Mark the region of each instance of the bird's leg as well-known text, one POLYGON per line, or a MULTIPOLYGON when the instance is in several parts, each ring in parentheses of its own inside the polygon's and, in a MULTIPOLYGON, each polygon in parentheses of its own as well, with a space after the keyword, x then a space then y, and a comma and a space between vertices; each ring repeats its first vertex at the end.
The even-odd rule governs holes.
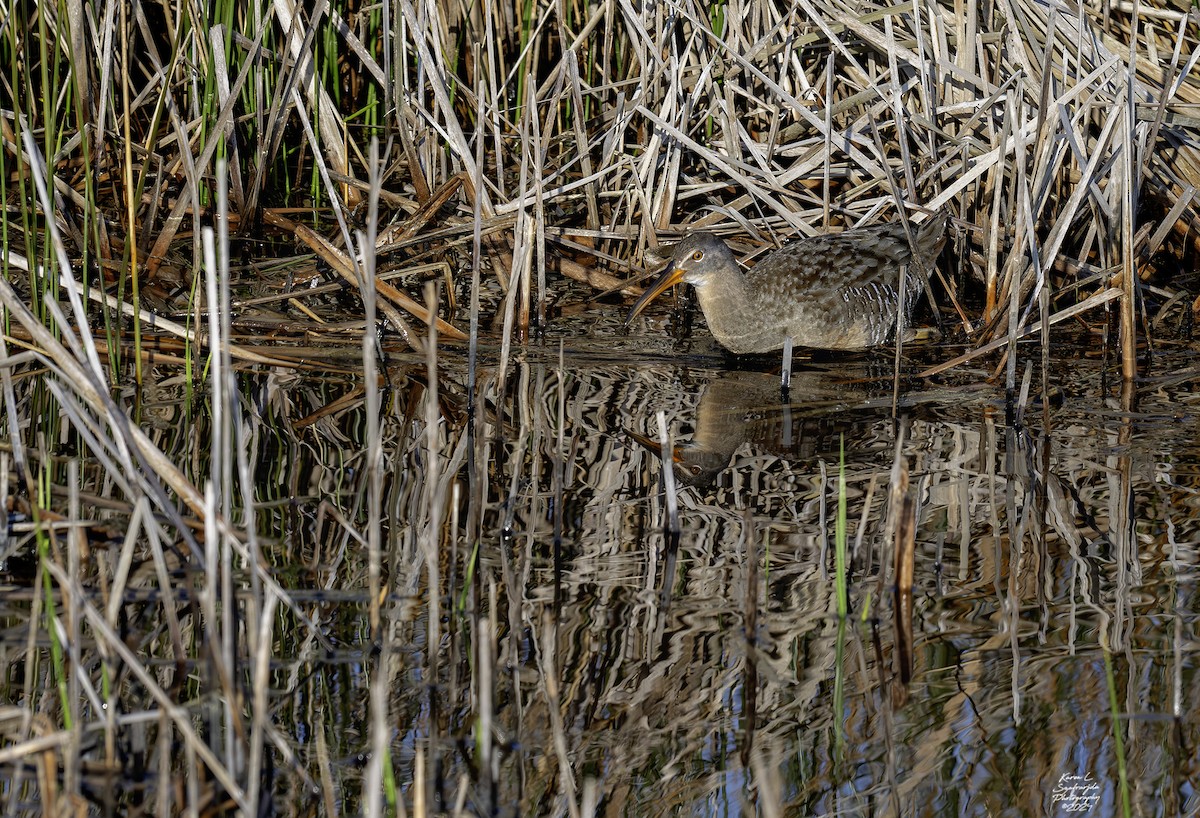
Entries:
POLYGON ((781 375, 781 399, 784 404, 789 403, 790 382, 793 341, 791 336, 787 336, 784 341, 782 366, 781 375))

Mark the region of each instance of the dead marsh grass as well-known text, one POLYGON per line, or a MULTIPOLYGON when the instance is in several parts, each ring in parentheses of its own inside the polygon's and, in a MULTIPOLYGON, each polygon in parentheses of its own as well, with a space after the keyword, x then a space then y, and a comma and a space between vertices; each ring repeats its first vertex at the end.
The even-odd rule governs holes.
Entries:
MULTIPOLYGON (((822 3, 395 3, 306 7, 283 0, 267 4, 11 4, 0 10, 0 174, 5 204, 0 295, 8 324, 0 354, 7 431, 5 493, 31 523, 9 553, 35 554, 19 646, 6 648, 10 673, 0 756, 14 783, 0 795, 13 813, 102 807, 120 813, 261 814, 266 803, 299 813, 313 791, 321 812, 424 814, 516 803, 528 811, 590 815, 605 795, 603 775, 579 770, 561 720, 570 647, 546 610, 520 596, 530 567, 494 545, 522 539, 558 560, 572 508, 621 518, 620 479, 589 491, 576 481, 575 464, 623 458, 566 400, 569 361, 550 371, 519 360, 526 340, 551 326, 564 277, 598 292, 633 291, 649 252, 700 225, 761 242, 946 209, 955 234, 938 292, 969 348, 937 369, 981 361, 1019 388, 1018 338, 1038 333, 1043 370, 1053 323, 1080 319, 1100 328, 1113 308, 1124 377, 1135 376, 1141 353, 1191 318, 1196 283, 1174 273, 1196 258, 1200 44, 1194 10, 1127 2, 1096 9, 1023 0, 885 5, 822 3), (276 718, 282 691, 300 690, 315 653, 349 651, 368 678, 367 735, 338 736, 334 714, 320 713, 305 743, 276 718), (321 554, 305 554, 319 599, 281 581, 276 523, 310 475, 288 471, 305 445, 343 463, 315 478, 327 498, 314 513, 321 554), (511 751, 493 691, 507 685, 550 736, 532 794, 502 761, 511 751), (475 714, 454 782, 429 736, 397 739, 392 730, 435 701, 475 714), (178 377, 194 438, 173 442, 139 415, 137 388, 178 377), (328 601, 351 587, 367 624, 350 648, 329 636, 328 612, 362 624, 328 601), (277 442, 279 486, 263 487, 264 415, 294 424, 277 442), (550 537, 514 525, 514 500, 530 484, 550 537), (105 781, 127 780, 132 759, 151 784, 97 796, 105 781), (395 696, 405 688, 446 690, 445 699, 395 696), (258 253, 295 262, 270 269, 258 253), (306 286, 326 277, 333 296, 306 286), (339 426, 351 406, 361 426, 339 426)), ((650 714, 677 681, 702 710, 720 701, 686 686, 686 670, 670 665, 639 704, 650 714)), ((595 406, 622 391, 597 383, 595 406)))

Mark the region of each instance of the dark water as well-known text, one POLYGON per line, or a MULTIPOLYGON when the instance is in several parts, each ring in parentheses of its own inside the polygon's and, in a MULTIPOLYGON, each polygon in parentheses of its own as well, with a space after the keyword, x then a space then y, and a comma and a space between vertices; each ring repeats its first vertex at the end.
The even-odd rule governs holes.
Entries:
MULTIPOLYGON (((563 322, 557 335, 514 349, 500 388, 499 348, 482 348, 477 402, 468 398, 465 348, 447 347, 438 355, 436 406, 427 398, 428 371, 417 356, 394 354, 382 411, 382 631, 373 633, 369 616, 367 425, 355 378, 274 373, 241 375, 263 558, 285 597, 270 623, 268 789, 284 814, 358 812, 371 763, 371 681, 385 677, 389 762, 407 809, 506 815, 818 815, 1115 815, 1127 793, 1135 815, 1176 816, 1200 811, 1197 634, 1197 375, 1188 350, 1167 351, 1125 396, 1102 360, 1076 354, 1051 367, 1044 406, 1041 370, 1032 366, 1028 399, 1016 407, 1002 386, 987 382, 995 356, 932 379, 913 375, 960 350, 911 349, 894 384, 891 353, 798 360, 788 402, 779 393, 776 360, 729 361, 703 337, 675 346, 657 322, 626 337, 608 312, 563 322), (844 458, 850 618, 836 616, 834 561, 839 465, 844 458), (680 533, 671 535, 657 440, 659 411, 671 435, 680 533), (913 533, 912 596, 896 595, 895 544, 906 525, 913 533), (352 400, 322 417, 318 411, 348 394, 352 400)), ((156 747, 152 728, 136 753, 133 727, 115 728, 127 787, 94 799, 125 815, 161 802, 162 780, 188 781, 188 764, 156 747)), ((153 570, 131 585, 123 632, 162 676, 174 664, 157 602, 131 599, 158 586, 153 570)), ((169 386, 144 411, 161 425, 160 445, 182 460, 206 431, 169 386)), ((219 690, 206 679, 203 639, 186 638, 190 679, 176 694, 210 736, 225 733, 206 720, 219 690)), ((30 589, 7 612, 5 701, 22 696, 30 589)), ((121 678, 121 712, 156 708, 137 684, 121 678)), ((29 770, 8 801, 19 814, 35 777, 29 770)), ((1018 353, 1018 382, 1041 352, 1032 345, 1018 353)), ((243 569, 234 576, 240 599, 250 598, 252 583, 243 569)), ((254 679, 240 647, 234 675, 254 679)), ((245 601, 236 613, 259 627, 245 601)), ((116 556, 121 540, 95 546, 116 556)), ((12 588, 32 587, 9 569, 12 588)))

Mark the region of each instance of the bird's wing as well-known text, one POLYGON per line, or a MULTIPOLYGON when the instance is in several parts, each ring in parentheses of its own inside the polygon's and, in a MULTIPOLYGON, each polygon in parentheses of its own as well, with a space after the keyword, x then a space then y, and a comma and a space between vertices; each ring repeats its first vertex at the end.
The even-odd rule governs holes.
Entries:
POLYGON ((790 243, 761 261, 747 275, 752 279, 786 280, 789 287, 798 292, 859 290, 877 285, 894 288, 898 286, 898 276, 902 265, 909 261, 911 253, 902 225, 895 223, 870 228, 808 238, 790 243))

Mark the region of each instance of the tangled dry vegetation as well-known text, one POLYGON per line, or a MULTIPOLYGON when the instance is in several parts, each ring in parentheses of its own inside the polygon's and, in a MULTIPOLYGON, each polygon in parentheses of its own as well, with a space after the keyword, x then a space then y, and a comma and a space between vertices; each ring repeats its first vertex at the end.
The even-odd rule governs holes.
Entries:
MULTIPOLYGON (((379 260, 459 275, 476 262, 487 280, 517 282, 516 331, 544 318, 546 291, 564 274, 604 291, 620 288, 628 270, 642 270, 645 251, 689 226, 704 225, 771 240, 945 207, 955 215, 957 280, 983 283, 983 309, 958 308, 964 329, 986 342, 1071 305, 1095 306, 1155 276, 1149 302, 1189 308, 1177 262, 1194 258, 1197 72, 1196 11, 1137 3, 1094 10, 1068 4, 1006 0, 994 3, 859 5, 836 3, 475 5, 401 2, 382 10, 325 8, 315 19, 284 1, 216 20, 193 20, 191 7, 133 7, 128 16, 40 18, 10 30, 9 52, 43 55, 5 79, 17 115, 4 120, 8 168, 40 168, 18 132, 29 130, 51 163, 58 198, 54 208, 69 254, 138 297, 131 268, 146 282, 187 280, 203 261, 199 227, 213 223, 217 157, 227 159, 229 226, 235 239, 284 231, 358 287, 369 237, 379 260), (372 189, 392 224, 366 223, 372 189), (380 166, 368 168, 369 140, 382 141, 380 166), (57 75, 62 94, 39 93, 57 75)), ((380 287, 386 318, 427 320, 423 305, 384 282, 380 287)), ((8 198, 38 209, 31 189, 10 185, 8 198)), ((39 258, 35 217, 26 216, 24 243, 39 258)), ((257 268, 237 281, 284 285, 257 268)), ((316 270, 312 264, 287 270, 292 286, 316 270)), ((442 337, 462 337, 461 328, 442 324, 442 337)))
MULTIPOLYGON (((10 4, 0 11, 1 180, 6 209, 0 298, 14 326, 6 342, 31 348, 3 361, 10 432, 22 428, 9 377, 16 366, 48 366, 60 375, 49 389, 132 508, 127 540, 178 541, 207 556, 192 526, 229 544, 222 559, 245 559, 258 606, 244 618, 268 628, 274 609, 292 604, 255 555, 252 528, 233 530, 229 506, 204 495, 113 402, 110 392, 140 364, 201 365, 212 347, 250 363, 295 366, 330 353, 302 345, 307 332, 345 318, 346 302, 320 303, 310 282, 325 273, 363 295, 351 308, 359 326, 377 310, 416 349, 423 346, 435 306, 386 276, 386 267, 451 279, 450 291, 503 293, 505 343, 547 320, 547 295, 567 276, 599 292, 632 291, 649 250, 698 224, 770 243, 801 234, 949 209, 955 229, 944 288, 976 355, 1066 318, 1118 306, 1127 375, 1135 365, 1135 342, 1190 325, 1196 283, 1185 274, 1196 259, 1200 32, 1195 8, 1127 1, 1095 7, 1022 0, 874 4, 824 0, 742 2, 460 3, 400 0, 376 6, 272 3, 10 4), (241 297, 238 315, 207 313, 223 292, 203 272, 229 267, 228 245, 238 249, 228 285, 241 297), (271 321, 271 343, 230 342, 230 323, 252 329, 271 321)), ((269 633, 227 634, 212 597, 197 589, 213 632, 201 687, 225 705, 225 752, 215 753, 174 699, 171 670, 131 651, 99 608, 72 608, 66 634, 84 629, 136 678, 139 701, 156 708, 218 790, 250 814, 265 787, 264 746, 290 761, 290 743, 268 720, 269 633), (245 690, 227 670, 232 662, 248 668, 245 690)), ((51 746, 80 755, 78 736, 67 729, 30 739, 26 725, 5 759, 51 746)), ((93 706, 71 673, 52 721, 57 729, 93 706)), ((443 309, 436 337, 466 339, 478 311, 443 309)), ((52 570, 54 587, 88 601, 72 569, 52 570)), ((201 588, 233 587, 211 559, 201 588)), ((367 809, 377 813, 380 769, 372 767, 367 809)), ((177 662, 187 652, 175 621, 168 622, 177 662)), ((20 436, 14 433, 11 456, 27 476, 20 436)), ((214 474, 230 440, 213 440, 214 474)))

